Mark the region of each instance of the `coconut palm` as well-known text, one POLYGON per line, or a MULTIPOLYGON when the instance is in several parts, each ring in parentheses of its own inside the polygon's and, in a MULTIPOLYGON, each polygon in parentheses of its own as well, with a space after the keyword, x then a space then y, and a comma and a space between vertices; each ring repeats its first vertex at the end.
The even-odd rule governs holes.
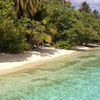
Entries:
POLYGON ((42 0, 14 0, 16 9, 18 13, 18 17, 24 16, 29 17, 34 17, 34 16, 37 12, 41 10, 42 4, 42 0))

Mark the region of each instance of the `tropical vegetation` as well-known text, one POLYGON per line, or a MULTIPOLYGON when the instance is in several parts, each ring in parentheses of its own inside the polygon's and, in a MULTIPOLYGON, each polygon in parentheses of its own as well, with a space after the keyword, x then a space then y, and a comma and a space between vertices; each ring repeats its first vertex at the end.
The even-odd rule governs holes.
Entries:
POLYGON ((100 41, 100 16, 98 11, 96 10, 92 10, 87 2, 83 2, 80 7, 79 9, 75 9, 69 1, 57 0, 0 0, 0 52, 14 53, 18 53, 23 52, 29 50, 34 50, 34 48, 39 48, 40 45, 43 45, 48 43, 53 46, 59 48, 63 48, 67 49, 72 47, 70 46, 81 45, 88 45, 88 43, 99 43, 100 41))

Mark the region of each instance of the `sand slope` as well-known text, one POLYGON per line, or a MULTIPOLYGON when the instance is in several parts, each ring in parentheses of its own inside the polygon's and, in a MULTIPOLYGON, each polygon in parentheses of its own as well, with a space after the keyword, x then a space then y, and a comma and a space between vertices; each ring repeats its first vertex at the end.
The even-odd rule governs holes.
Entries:
POLYGON ((47 61, 51 59, 65 55, 74 53, 79 50, 86 50, 90 48, 84 47, 75 47, 74 50, 69 50, 59 49, 44 47, 42 47, 41 50, 29 52, 22 54, 9 54, 1 53, 0 56, 0 74, 4 73, 5 71, 5 74, 8 70, 11 71, 17 68, 21 69, 22 68, 26 65, 30 64, 31 67, 31 63, 35 63, 35 62, 39 63, 37 62, 47 61))

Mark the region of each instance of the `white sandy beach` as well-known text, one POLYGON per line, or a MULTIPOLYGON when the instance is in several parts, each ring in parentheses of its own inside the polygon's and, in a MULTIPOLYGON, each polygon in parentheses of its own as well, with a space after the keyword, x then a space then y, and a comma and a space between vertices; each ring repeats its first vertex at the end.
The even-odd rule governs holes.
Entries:
POLYGON ((0 56, 0 74, 4 74, 6 73, 15 71, 16 69, 20 70, 24 68, 24 66, 27 66, 27 69, 30 65, 31 66, 35 65, 35 63, 39 63, 45 61, 46 61, 62 56, 71 54, 77 52, 77 50, 87 50, 90 48, 86 47, 75 47, 74 50, 69 50, 59 49, 44 47, 42 47, 41 50, 37 51, 34 51, 22 54, 9 54, 1 53, 0 56))

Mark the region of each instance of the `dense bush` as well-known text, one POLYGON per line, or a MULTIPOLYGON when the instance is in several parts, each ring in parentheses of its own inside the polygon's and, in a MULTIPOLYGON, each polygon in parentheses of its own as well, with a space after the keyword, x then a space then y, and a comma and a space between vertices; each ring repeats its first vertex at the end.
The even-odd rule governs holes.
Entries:
MULTIPOLYGON (((69 2, 65 3, 62 5, 62 3, 59 3, 57 4, 52 2, 51 4, 48 4, 48 9, 47 9, 49 21, 49 24, 51 24, 55 26, 57 31, 57 32, 53 37, 54 42, 58 42, 59 45, 59 41, 67 41, 65 42, 69 41, 68 43, 71 45, 83 45, 84 42, 86 46, 87 44, 92 42, 93 43, 95 41, 100 41, 100 25, 99 21, 100 21, 99 13, 94 13, 86 2, 83 2, 79 10, 75 10, 70 3, 70 6, 69 4, 68 6, 69 2)), ((58 0, 54 0, 54 2, 56 1, 58 0)))
POLYGON ((66 41, 57 41, 54 45, 54 47, 59 48, 66 49, 70 49, 72 45, 68 42, 66 41))
MULTIPOLYGON (((72 6, 70 2, 62 2, 58 0, 50 0, 52 1, 46 0, 40 0, 40 2, 38 2, 38 0, 35 2, 32 1, 32 6, 31 3, 30 4, 29 6, 27 2, 22 2, 24 1, 23 0, 19 0, 21 4, 17 4, 16 0, 0 0, 0 52, 8 52, 13 53, 22 52, 26 50, 32 50, 34 45, 37 47, 38 47, 42 44, 46 43, 50 43, 54 44, 55 47, 65 48, 69 48, 74 45, 82 45, 85 43, 86 46, 89 43, 100 42, 100 16, 98 12, 96 10, 92 11, 88 4, 85 2, 83 2, 79 10, 75 10, 73 6, 72 6), (37 6, 33 6, 36 2, 37 6), (27 7, 25 6, 26 4, 27 6, 27 7)), ((31 2, 31 1, 32 0, 28 1, 28 2, 31 2)))
POLYGON ((16 12, 14 11, 13 2, 12 2, 9 0, 1 0, 0 3, 0 52, 9 52, 13 53, 22 52, 27 49, 28 49, 28 45, 26 41, 24 31, 25 33, 24 29, 25 30, 24 24, 22 24, 21 20, 18 20, 16 16, 16 12))

